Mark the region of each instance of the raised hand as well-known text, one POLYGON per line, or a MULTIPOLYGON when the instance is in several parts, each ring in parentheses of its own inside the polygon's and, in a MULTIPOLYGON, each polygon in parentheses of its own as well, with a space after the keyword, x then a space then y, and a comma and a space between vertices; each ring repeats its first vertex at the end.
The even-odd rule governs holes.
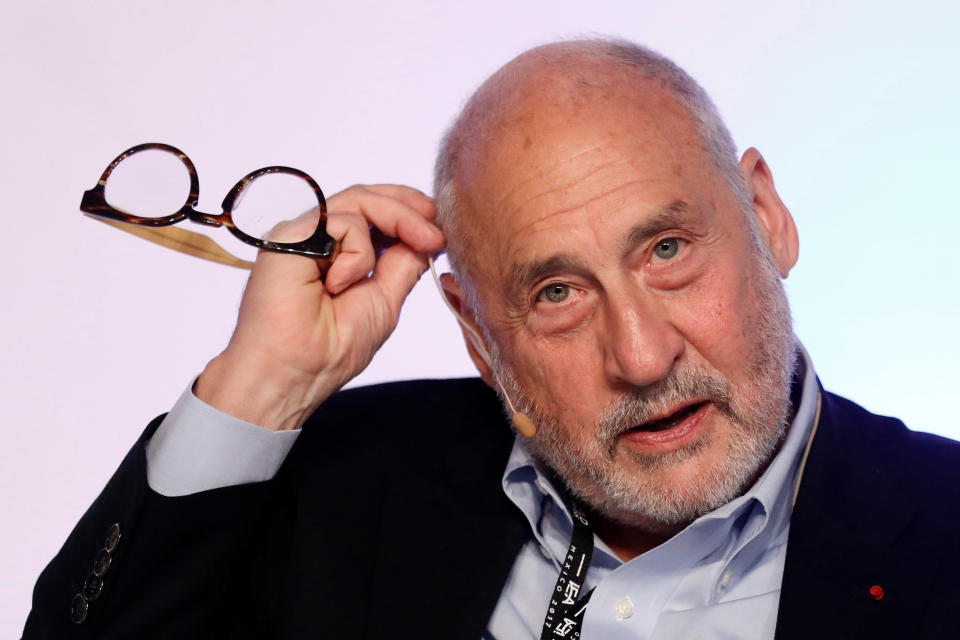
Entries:
MULTIPOLYGON (((298 428, 319 404, 363 370, 396 326, 402 303, 427 266, 427 255, 444 247, 444 236, 434 224, 435 208, 432 200, 417 189, 396 185, 354 186, 328 198, 327 232, 340 242, 340 251, 323 282, 316 262, 304 257, 265 252, 259 254, 243 296, 237 326, 227 348, 208 364, 196 383, 196 396, 218 409, 252 423, 274 430, 298 428), (385 249, 373 246, 371 227, 395 241, 385 249)), ((303 236, 297 229, 316 224, 315 212, 277 226, 272 236, 278 242, 303 236)))

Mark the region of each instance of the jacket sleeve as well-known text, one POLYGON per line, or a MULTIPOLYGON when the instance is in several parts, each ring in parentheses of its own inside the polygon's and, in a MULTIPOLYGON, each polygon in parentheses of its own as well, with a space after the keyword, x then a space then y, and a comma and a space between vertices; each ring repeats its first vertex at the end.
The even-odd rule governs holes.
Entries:
POLYGON ((162 420, 161 416, 150 424, 38 579, 23 636, 24 640, 44 638, 130 638, 175 637, 179 640, 198 637, 251 637, 252 611, 241 590, 261 529, 273 482, 269 481, 222 488, 180 497, 164 497, 149 488, 146 477, 145 444, 162 420))

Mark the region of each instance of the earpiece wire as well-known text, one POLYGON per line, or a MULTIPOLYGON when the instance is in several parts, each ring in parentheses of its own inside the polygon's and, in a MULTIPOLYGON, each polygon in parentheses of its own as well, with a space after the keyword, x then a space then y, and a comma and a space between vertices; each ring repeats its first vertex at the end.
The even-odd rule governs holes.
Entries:
POLYGON ((428 262, 430 271, 434 282, 444 303, 460 324, 467 332, 471 342, 482 358, 490 368, 495 380, 502 391, 507 403, 514 414, 519 413, 513 404, 492 364, 490 355, 483 343, 483 339, 480 335, 460 314, 454 307, 447 297, 444 291, 435 267, 433 256, 428 256, 428 262))

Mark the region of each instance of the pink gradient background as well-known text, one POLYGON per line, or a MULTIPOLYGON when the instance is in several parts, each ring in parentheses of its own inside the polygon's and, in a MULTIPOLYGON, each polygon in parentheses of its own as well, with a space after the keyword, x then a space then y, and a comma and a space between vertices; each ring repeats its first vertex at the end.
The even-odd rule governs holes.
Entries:
MULTIPOLYGON (((636 39, 673 56, 712 93, 740 146, 755 145, 764 153, 801 231, 801 262, 787 283, 798 328, 825 385, 879 412, 898 415, 914 427, 960 438, 960 426, 950 406, 959 398, 952 365, 960 358, 958 268, 953 252, 960 225, 956 198, 960 51, 954 29, 960 20, 956 3, 834 2, 675 2, 459 2, 176 2, 4 3, 0 9, 3 230, 2 398, 7 419, 0 435, 0 540, 5 574, 0 589, 0 637, 17 636, 27 614, 33 582, 149 419, 165 410, 229 337, 245 276, 243 272, 175 254, 90 221, 78 213, 79 197, 116 153, 141 141, 164 141, 186 150, 197 166, 201 182, 200 208, 216 211, 223 194, 243 173, 268 164, 288 164, 312 173, 329 194, 357 182, 402 182, 430 191, 435 144, 462 101, 484 77, 519 51, 554 38, 604 33, 636 39)), ((472 375, 457 329, 426 278, 408 300, 397 332, 355 384, 402 378, 472 375)))

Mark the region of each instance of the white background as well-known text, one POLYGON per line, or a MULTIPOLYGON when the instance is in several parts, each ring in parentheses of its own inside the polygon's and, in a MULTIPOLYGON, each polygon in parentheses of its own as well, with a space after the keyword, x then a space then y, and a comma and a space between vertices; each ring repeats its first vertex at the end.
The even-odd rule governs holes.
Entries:
MULTIPOLYGON (((633 38, 671 55, 711 92, 741 148, 756 145, 767 158, 801 234, 801 260, 788 282, 797 328, 825 385, 878 412, 897 415, 913 426, 960 438, 954 365, 960 354, 956 243, 960 230, 957 201, 960 97, 956 2, 838 2, 532 2, 409 2, 175 2, 3 3, 0 13, 2 236, 2 406, 5 416, 0 438, 0 537, 4 570, 0 588, 0 637, 17 636, 27 613, 33 582, 149 419, 166 409, 229 337, 245 274, 171 252, 93 222, 78 213, 79 198, 116 154, 137 142, 164 141, 186 150, 199 169, 201 210, 215 212, 228 187, 248 171, 271 163, 306 169, 329 194, 357 182, 402 182, 430 191, 433 156, 440 135, 464 99, 489 73, 525 48, 561 37, 603 33, 633 38)), ((425 278, 405 306, 399 329, 357 383, 403 378, 472 375, 456 326, 425 278)))

